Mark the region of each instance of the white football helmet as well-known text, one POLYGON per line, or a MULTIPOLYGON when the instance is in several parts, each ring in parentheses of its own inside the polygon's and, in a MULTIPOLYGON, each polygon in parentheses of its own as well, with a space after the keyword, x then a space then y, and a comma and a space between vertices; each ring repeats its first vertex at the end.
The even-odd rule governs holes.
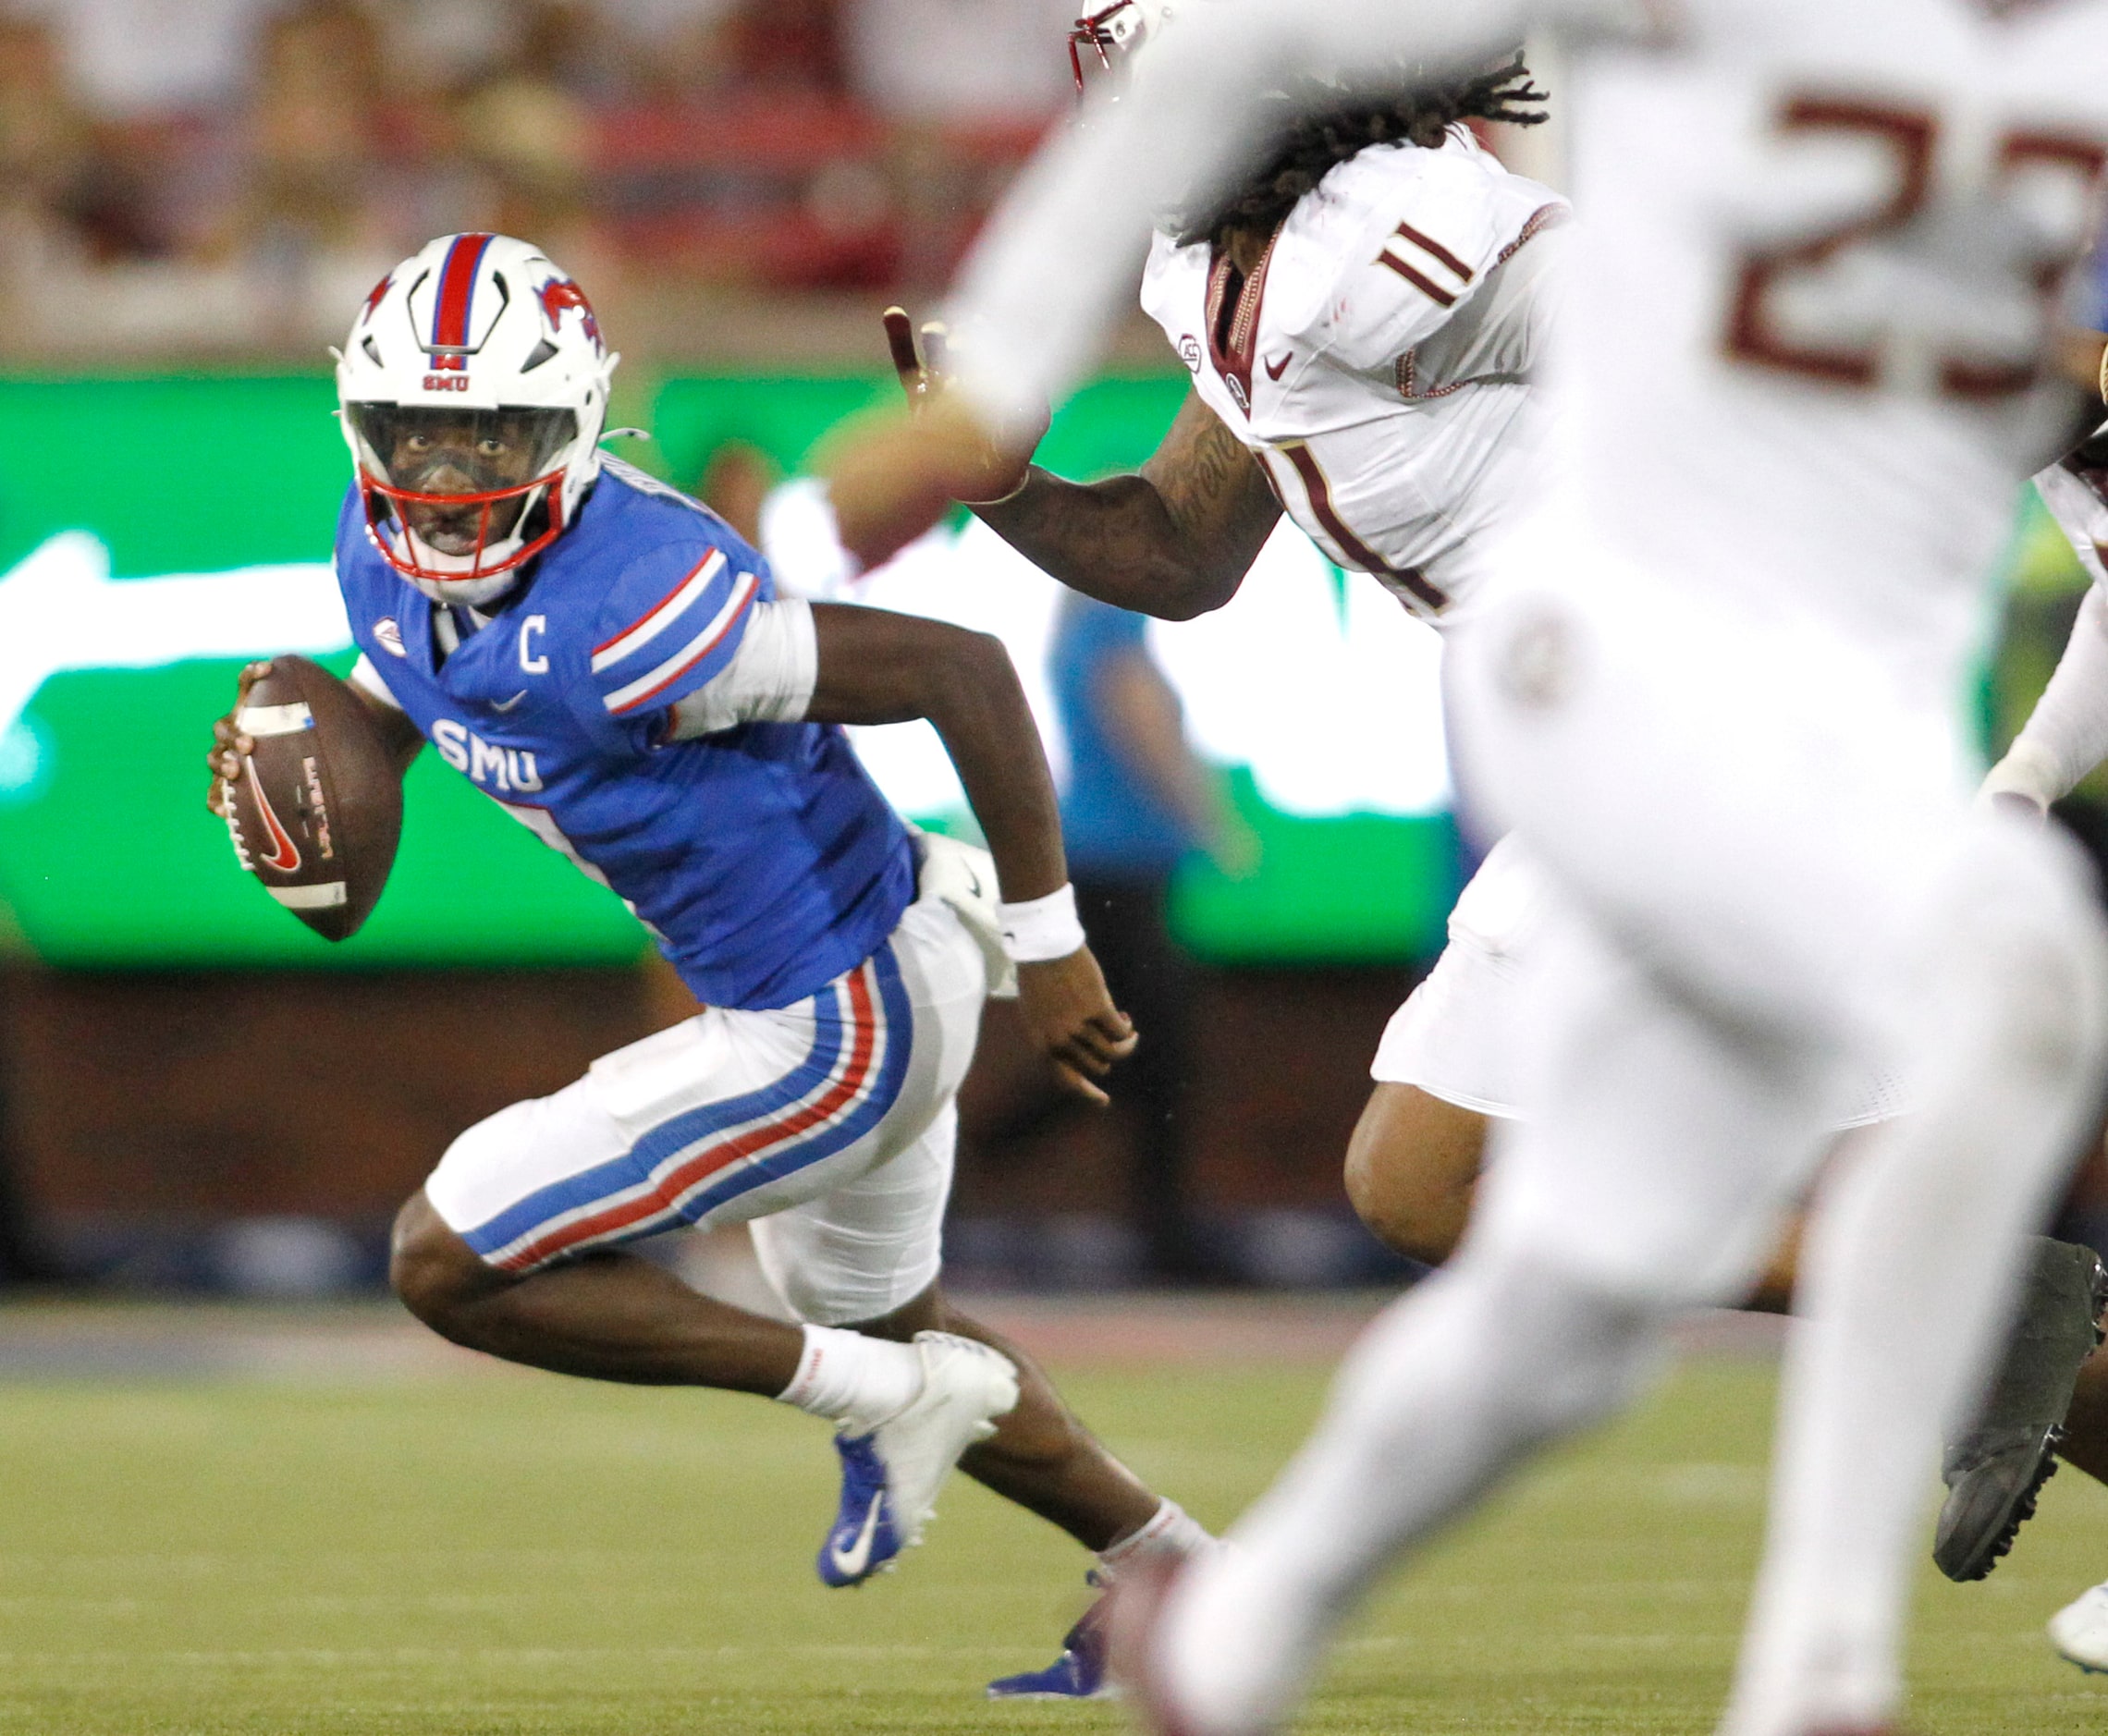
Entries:
POLYGON ((428 596, 449 605, 485 603, 509 587, 514 570, 563 533, 597 473, 614 356, 606 348, 592 307, 574 281, 527 242, 484 232, 440 237, 397 268, 366 299, 337 362, 337 380, 342 419, 374 544, 386 560, 428 596))
POLYGON ((1105 74, 1122 79, 1128 64, 1171 18, 1176 9, 1172 0, 1112 0, 1109 4, 1078 18, 1069 31, 1068 43, 1072 74, 1079 95, 1087 92, 1087 54, 1105 74))

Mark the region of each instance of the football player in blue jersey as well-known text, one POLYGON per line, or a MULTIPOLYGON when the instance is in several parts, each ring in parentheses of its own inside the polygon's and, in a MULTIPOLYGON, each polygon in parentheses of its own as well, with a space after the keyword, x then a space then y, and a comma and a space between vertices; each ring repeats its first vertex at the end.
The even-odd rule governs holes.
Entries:
MULTIPOLYGON (((827 1583, 857 1584, 918 1540, 952 1465, 1071 1533, 1108 1567, 1201 1538, 1195 1522, 1146 1488, 1079 1424, 1030 1359, 951 1307, 938 1284, 940 1224, 954 1159, 955 1094, 974 1052, 983 999, 1014 983, 1028 1032, 1061 1081, 1086 1097, 1137 1039, 1109 996, 1074 911, 1049 774, 1014 670, 998 641, 935 620, 778 597, 762 558, 712 512, 599 450, 614 358, 579 287, 522 241, 471 233, 435 240, 373 291, 350 331, 337 379, 356 474, 337 529, 336 566, 361 657, 350 679, 408 764, 423 743, 634 910, 705 1010, 611 1056, 552 1096, 514 1105, 462 1133, 397 1220, 391 1277, 402 1302, 444 1337, 519 1363, 598 1379, 728 1388, 780 1400, 834 1422, 843 1476, 840 1508, 817 1558, 827 1583), (911 832, 873 787, 840 726, 925 718, 938 730, 989 844, 988 852, 911 832), (794 1326, 704 1297, 625 1245, 663 1229, 743 1222, 794 1326)), ((215 730, 214 779, 236 778, 248 748, 236 707, 215 730)))

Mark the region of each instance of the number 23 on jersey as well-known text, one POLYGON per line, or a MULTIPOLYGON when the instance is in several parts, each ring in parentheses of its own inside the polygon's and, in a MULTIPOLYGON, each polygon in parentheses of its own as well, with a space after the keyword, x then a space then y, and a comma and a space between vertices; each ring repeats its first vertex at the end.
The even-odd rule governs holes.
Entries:
POLYGON ((1809 237, 1743 252, 1731 283, 1722 348, 1737 363, 1848 387, 1930 390, 1946 398, 1981 403, 2024 391, 2036 381, 2051 307, 2087 238, 2086 214, 2108 153, 2101 141, 2069 133, 2016 128, 1968 138, 1932 111, 1866 98, 1806 94, 1787 97, 1774 110, 1772 147, 1869 153, 1878 168, 1863 204, 1809 237), (1928 356, 1906 326, 1896 288, 1943 274, 1954 288, 1980 304, 1983 317, 1966 339, 1951 318, 1928 356), (2010 219, 1967 226, 1989 249, 1964 262, 1938 257, 1945 237, 1940 215, 1984 201, 2004 205, 2010 219), (2064 220, 2029 226, 2021 214, 2049 202, 2064 220), (2014 331, 2013 310, 2026 311, 2026 333, 2014 331))

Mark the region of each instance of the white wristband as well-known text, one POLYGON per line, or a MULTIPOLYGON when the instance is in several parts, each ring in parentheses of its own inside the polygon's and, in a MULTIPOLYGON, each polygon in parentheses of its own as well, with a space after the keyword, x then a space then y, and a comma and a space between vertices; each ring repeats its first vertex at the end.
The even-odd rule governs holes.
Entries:
POLYGON ((1022 963, 1048 961, 1070 956, 1087 943, 1078 914, 1072 885, 1066 884, 1053 893, 1030 901, 999 903, 999 913, 1004 949, 1013 962, 1022 963))
POLYGON ((2017 795, 2046 809, 2066 791, 2062 768, 2053 751, 2024 739, 2016 740, 2005 756, 1989 771, 1979 789, 1979 800, 1983 802, 1999 794, 2017 795))

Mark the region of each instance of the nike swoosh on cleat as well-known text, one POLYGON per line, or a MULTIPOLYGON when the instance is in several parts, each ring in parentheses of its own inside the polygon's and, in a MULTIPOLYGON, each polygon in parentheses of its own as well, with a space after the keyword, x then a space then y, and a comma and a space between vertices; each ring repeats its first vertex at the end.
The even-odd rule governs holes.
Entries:
POLYGON ((864 1522, 853 1547, 846 1551, 839 1544, 830 1546, 830 1564, 838 1574, 852 1580, 861 1577, 868 1568, 876 1528, 885 1497, 882 1491, 873 1496, 864 1522))
POLYGON ((529 690, 521 690, 507 700, 501 701, 494 700, 490 702, 492 708, 501 713, 511 711, 526 697, 529 690))

